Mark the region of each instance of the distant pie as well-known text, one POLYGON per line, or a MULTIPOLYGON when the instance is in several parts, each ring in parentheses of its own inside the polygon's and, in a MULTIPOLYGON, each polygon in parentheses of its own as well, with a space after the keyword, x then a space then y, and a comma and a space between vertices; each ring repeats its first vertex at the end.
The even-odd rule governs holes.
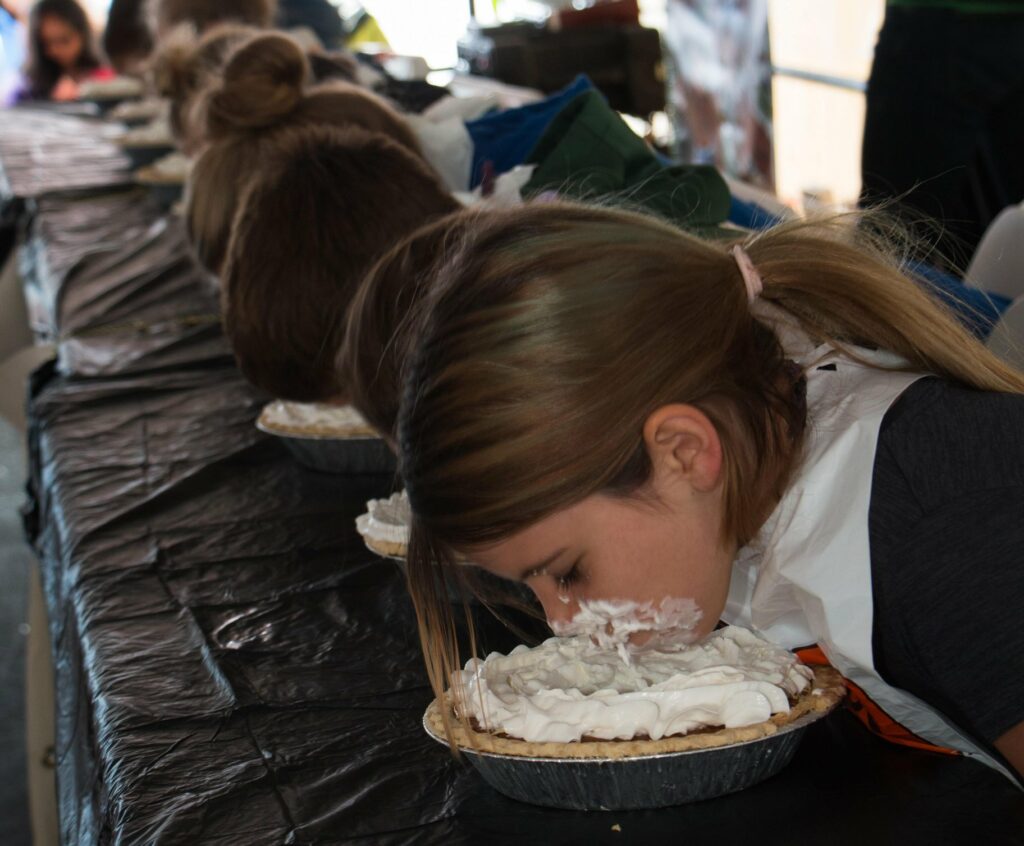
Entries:
POLYGON ((144 185, 184 185, 191 169, 191 160, 181 152, 175 151, 159 159, 151 165, 136 170, 135 181, 144 185))
POLYGON ((372 499, 367 504, 367 511, 356 519, 357 529, 369 549, 385 557, 405 559, 407 552, 411 514, 409 502, 405 492, 394 494, 386 499, 372 499))
POLYGON ((300 403, 281 400, 276 400, 265 407, 259 417, 258 425, 264 430, 273 434, 342 439, 357 438, 377 438, 378 434, 352 406, 321 403, 300 403))
POLYGON ((83 100, 101 101, 142 97, 145 87, 142 81, 133 77, 120 76, 109 79, 88 80, 79 86, 79 98, 83 100))
POLYGON ((123 102, 112 110, 109 115, 110 119, 117 121, 147 121, 166 116, 169 110, 169 104, 167 100, 154 98, 148 98, 139 101, 130 100, 123 102))
POLYGON ((117 143, 126 148, 140 148, 153 147, 157 148, 174 147, 175 141, 168 117, 158 116, 147 124, 127 131, 117 138, 117 143))

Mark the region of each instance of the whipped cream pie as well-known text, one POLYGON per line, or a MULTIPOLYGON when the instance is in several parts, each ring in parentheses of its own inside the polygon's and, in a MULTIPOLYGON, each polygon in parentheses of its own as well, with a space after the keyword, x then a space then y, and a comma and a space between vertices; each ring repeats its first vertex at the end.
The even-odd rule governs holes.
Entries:
POLYGON ((191 161, 183 152, 175 151, 159 159, 150 166, 139 169, 136 173, 136 180, 142 184, 182 185, 186 182, 192 165, 191 161))
POLYGON ((367 512, 355 519, 357 530, 368 547, 375 552, 386 557, 405 558, 407 551, 411 518, 411 508, 405 491, 394 494, 386 499, 372 499, 367 504, 367 512))
POLYGON ((169 113, 169 104, 167 100, 159 98, 147 98, 138 101, 128 100, 115 107, 109 114, 110 119, 117 121, 151 120, 158 118, 166 118, 169 113))
POLYGON ((144 85, 142 81, 133 77, 123 76, 117 76, 111 79, 99 80, 89 80, 81 84, 79 88, 79 98, 85 100, 105 100, 138 97, 144 93, 144 85))
POLYGON ((281 400, 277 400, 265 406, 259 418, 259 426, 267 432, 290 435, 344 439, 378 437, 377 433, 352 406, 321 403, 301 403, 281 400))
MULTIPOLYGON (((807 712, 830 710, 845 693, 840 675, 830 668, 808 668, 796 656, 744 629, 727 626, 692 645, 634 650, 627 665, 616 649, 605 648, 586 636, 551 638, 533 649, 521 645, 507 655, 493 653, 483 660, 471 659, 452 680, 460 721, 452 721, 458 745, 506 754, 545 757, 628 757, 711 747, 759 739, 807 712)), ((437 732, 444 733, 439 703, 433 702, 426 719, 437 732)))
POLYGON ((163 115, 155 118, 146 125, 127 131, 119 137, 118 143, 126 147, 165 147, 174 146, 175 142, 170 125, 169 117, 163 115))

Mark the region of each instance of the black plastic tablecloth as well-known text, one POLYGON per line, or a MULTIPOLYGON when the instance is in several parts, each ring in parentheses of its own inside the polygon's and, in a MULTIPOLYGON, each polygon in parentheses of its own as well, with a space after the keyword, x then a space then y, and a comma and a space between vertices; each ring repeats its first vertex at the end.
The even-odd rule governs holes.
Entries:
POLYGON ((56 309, 57 299, 69 275, 86 256, 95 252, 105 252, 127 246, 142 236, 162 214, 148 202, 145 191, 127 189, 122 191, 48 196, 30 199, 24 204, 22 217, 23 241, 19 265, 29 299, 31 328, 40 339, 51 340, 58 334, 56 309))
POLYGON ((124 128, 93 118, 72 116, 51 110, 24 107, 0 110, 0 200, 37 198, 47 194, 85 191, 131 184, 133 179, 128 158, 112 139, 124 128))
MULTIPOLYGON (((414 618, 399 567, 366 551, 353 527, 367 497, 385 495, 395 484, 390 477, 328 476, 303 469, 252 425, 263 399, 244 384, 227 355, 211 355, 215 323, 144 355, 131 355, 149 336, 88 334, 89 359, 109 363, 88 373, 50 365, 34 374, 30 409, 31 497, 25 523, 40 560, 50 621, 57 686, 57 772, 62 841, 67 844, 500 843, 801 843, 1024 844, 1024 797, 1001 776, 976 763, 886 746, 842 711, 811 727, 792 764, 777 777, 741 793, 694 805, 646 812, 564 812, 519 804, 496 793, 424 734, 419 721, 430 696, 421 665, 414 618)), ((89 281, 82 294, 69 271, 54 296, 61 327, 89 327, 191 312, 206 282, 165 254, 167 234, 151 241, 147 235, 69 260, 89 281), (152 273, 146 257, 177 267, 173 273, 152 273)), ((515 640, 497 626, 486 625, 484 647, 507 649, 515 640)))
POLYGON ((219 328, 218 292, 215 281, 196 264, 188 248, 181 219, 153 204, 142 192, 122 192, 111 194, 43 197, 25 205, 25 245, 19 258, 32 330, 40 340, 56 341, 60 373, 79 376, 98 376, 230 359, 230 351, 219 328))

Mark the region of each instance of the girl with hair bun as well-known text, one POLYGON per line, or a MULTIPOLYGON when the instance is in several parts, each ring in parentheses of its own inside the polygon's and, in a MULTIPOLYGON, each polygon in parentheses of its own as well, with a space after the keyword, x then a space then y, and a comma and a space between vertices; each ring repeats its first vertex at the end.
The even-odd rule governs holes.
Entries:
MULTIPOLYGON (((693 636, 709 633, 720 619, 757 629, 789 649, 817 643, 834 665, 907 729, 913 742, 959 752, 1013 777, 1024 770, 1024 634, 1018 616, 1024 600, 1024 376, 996 359, 901 270, 874 236, 841 220, 789 223, 734 243, 705 241, 649 217, 618 210, 555 203, 456 216, 442 250, 426 250, 426 264, 416 269, 417 317, 365 332, 365 351, 348 343, 341 364, 367 385, 383 362, 401 381, 395 441, 412 512, 407 571, 428 671, 438 697, 461 664, 445 579, 463 579, 464 560, 532 588, 552 624, 570 623, 593 600, 690 601, 703 612, 693 636), (408 353, 398 368, 377 351, 396 342, 408 353)), ((402 264, 398 248, 367 279, 358 314, 387 316, 394 286, 374 277, 402 264)))
MULTIPOLYGON (((232 49, 263 32, 255 27, 241 24, 224 23, 213 26, 199 36, 192 25, 181 24, 169 33, 150 62, 150 71, 155 90, 170 101, 170 123, 175 137, 186 152, 195 152, 204 141, 201 120, 196 119, 194 107, 200 93, 217 79, 232 49)), ((317 51, 307 54, 313 81, 318 83, 333 80, 350 81, 355 75, 354 61, 342 54, 328 55, 317 51)))
MULTIPOLYGON (((314 126, 361 129, 403 147, 427 172, 414 135, 402 117, 382 99, 355 86, 335 80, 308 88, 310 69, 306 55, 291 38, 278 34, 265 34, 248 40, 231 51, 220 78, 203 93, 196 105, 196 118, 208 143, 193 168, 186 197, 186 225, 200 261, 213 273, 219 272, 245 180, 262 167, 264 160, 278 145, 278 132, 314 126)), ((380 183, 389 177, 388 171, 379 171, 373 176, 380 183)))
POLYGON ((168 100, 171 130, 179 144, 187 154, 198 150, 202 140, 201 133, 192 117, 193 105, 198 95, 219 73, 231 49, 259 33, 255 27, 238 24, 222 24, 212 27, 200 37, 192 25, 184 24, 173 29, 162 41, 150 63, 150 73, 156 93, 168 100))
POLYGON ((225 328, 240 368, 250 382, 276 396, 297 401, 331 400, 347 397, 347 387, 334 365, 344 326, 344 316, 362 276, 379 255, 426 220, 453 211, 457 205, 426 165, 405 147, 390 138, 355 127, 302 125, 277 131, 241 196, 223 271, 221 285, 225 328))

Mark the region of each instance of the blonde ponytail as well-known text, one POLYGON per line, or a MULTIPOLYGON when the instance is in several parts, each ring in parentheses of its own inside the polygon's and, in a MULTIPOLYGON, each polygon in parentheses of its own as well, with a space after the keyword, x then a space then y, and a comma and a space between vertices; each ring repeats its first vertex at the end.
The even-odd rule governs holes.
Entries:
POLYGON ((894 251, 894 241, 900 234, 869 211, 870 226, 861 225, 863 214, 785 223, 750 238, 745 247, 765 281, 762 298, 790 311, 813 338, 848 345, 853 344, 888 350, 904 358, 911 366, 978 389, 1005 392, 1024 392, 1024 375, 994 356, 963 325, 949 309, 902 270, 901 254, 894 251))

